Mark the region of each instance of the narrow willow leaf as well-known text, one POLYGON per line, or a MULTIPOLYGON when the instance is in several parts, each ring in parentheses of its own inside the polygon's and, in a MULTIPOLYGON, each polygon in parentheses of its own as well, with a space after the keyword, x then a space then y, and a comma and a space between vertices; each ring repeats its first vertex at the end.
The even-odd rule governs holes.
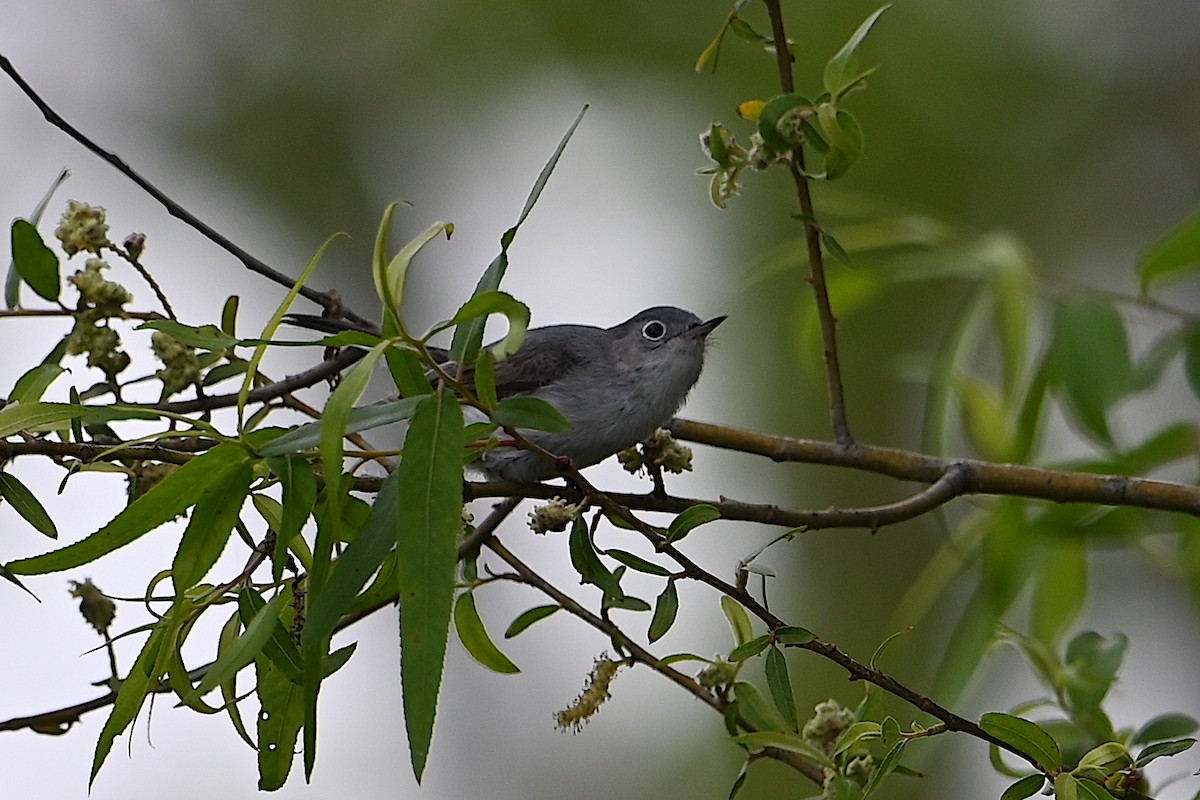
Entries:
POLYGON ((157 675, 152 674, 152 668, 157 660, 162 643, 161 628, 157 628, 150 636, 140 652, 127 677, 121 684, 112 708, 98 739, 89 777, 89 790, 108 755, 116 738, 131 724, 154 685, 157 675))
POLYGON ((472 592, 462 592, 454 603, 453 616, 456 631, 460 641, 471 656, 484 667, 501 674, 518 674, 520 670, 495 644, 488 633, 477 609, 472 592))
MULTIPOLYGON (((734 800, 744 784, 748 776, 749 769, 751 761, 747 760, 743 764, 731 787, 730 791, 728 795, 729 800, 734 800)), ((697 71, 702 67, 699 63, 697 71)))
POLYGON ((500 401, 491 414, 492 421, 498 424, 514 428, 525 428, 559 433, 568 431, 573 427, 571 422, 549 403, 541 398, 530 396, 513 396, 500 401))
POLYGON ((858 51, 869 32, 879 18, 891 5, 887 4, 879 8, 866 19, 843 46, 825 65, 823 80, 825 90, 835 102, 843 95, 861 83, 875 68, 860 70, 859 66, 858 51))
POLYGON ((623 596, 618 580, 600 560, 593 545, 587 525, 581 517, 577 517, 572 523, 568 544, 571 563, 580 576, 580 584, 593 584, 602 590, 606 599, 614 599, 623 596))
POLYGON ((398 476, 395 471, 384 483, 365 523, 337 561, 325 586, 316 598, 311 597, 302 637, 306 645, 324 642, 332 635, 339 620, 352 606, 358 593, 383 562, 396 543, 399 496, 398 476))
POLYGON ((699 526, 712 522, 720 518, 720 511, 714 506, 707 504, 697 504, 687 508, 673 519, 668 528, 667 539, 670 542, 678 541, 699 526))
POLYGON ((247 459, 233 463, 211 482, 205 486, 192 498, 196 504, 173 561, 172 572, 175 593, 179 595, 199 583, 216 562, 223 551, 239 515, 254 476, 251 464, 247 459))
POLYGON ((1088 546, 1083 540, 1066 539, 1055 543, 1052 549, 1041 558, 1041 573, 1037 576, 1034 588, 1031 612, 1031 634, 1034 639, 1052 645, 1057 641, 1059 636, 1082 612, 1086 599, 1088 587, 1088 546))
POLYGON ((198 698, 207 693, 253 662, 271 638, 279 621, 279 616, 287 595, 281 591, 257 611, 243 632, 225 653, 212 664, 190 694, 189 698, 198 698))
POLYGON ((744 661, 766 650, 769 646, 772 640, 770 634, 765 634, 749 640, 736 647, 730 652, 728 657, 730 661, 739 662, 744 661))
POLYGON ((863 800, 870 797, 877 791, 883 780, 900 766, 899 761, 908 743, 907 739, 901 739, 891 746, 883 758, 877 765, 875 770, 863 791, 863 800))
POLYGON ((832 754, 835 758, 839 755, 850 751, 862 742, 876 740, 881 738, 881 724, 873 721, 860 721, 853 724, 839 736, 834 745, 832 754))
POLYGON ((1036 724, 1023 718, 1007 714, 993 712, 984 714, 980 721, 980 728, 1000 740, 1033 757, 1043 769, 1049 771, 1061 769, 1063 765, 1061 752, 1056 742, 1046 731, 1036 724))
POLYGON ((636 571, 661 577, 667 577, 672 574, 670 570, 640 557, 635 554, 614 548, 602 552, 625 566, 636 571))
MULTIPOLYGON (((220 690, 224 708, 237 734, 252 748, 256 747, 255 741, 250 735, 246 727, 239 709, 236 674, 220 684, 220 690)), ((241 630, 241 618, 236 608, 221 629, 217 643, 217 653, 218 657, 230 647, 236 640, 241 630)))
POLYGON ((798 730, 798 714, 787 665, 786 657, 777 647, 771 646, 765 660, 765 674, 769 690, 776 707, 789 725, 790 730, 798 730))
POLYGON ((272 554, 272 580, 277 582, 281 579, 286 564, 289 543, 300 534, 315 506, 318 492, 316 477, 311 464, 305 459, 293 456, 268 459, 267 465, 282 483, 282 503, 274 550, 272 554))
POLYGON ((1137 272, 1141 280, 1141 292, 1146 295, 1153 283, 1164 277, 1185 277, 1200 268, 1200 214, 1190 218, 1174 229, 1153 247, 1138 261, 1137 272))
POLYGON ((733 741, 755 751, 771 748, 775 748, 799 754, 824 768, 833 770, 837 768, 831 759, 815 746, 797 734, 783 731, 759 731, 735 735, 733 741))
POLYGON ((504 634, 504 638, 512 638, 523 632, 534 624, 552 615, 562 608, 558 605, 544 605, 531 608, 521 614, 509 625, 504 634))
MULTIPOLYGON (((520 228, 533 209, 567 145, 589 107, 584 105, 557 145, 536 179, 516 223, 503 234, 500 240, 500 251, 477 282, 473 295, 478 295, 490 290, 498 289, 508 265, 507 252, 520 228)), ((477 318, 457 327, 451 344, 451 355, 453 360, 461 364, 468 364, 473 362, 482 343, 485 319, 477 318)))
POLYGON ((1000 800, 1024 800, 1040 791, 1045 783, 1045 776, 1038 774, 1033 775, 1027 775, 1008 787, 1001 796, 1000 800))
POLYGON ((37 294, 44 299, 52 302, 57 300, 61 291, 61 282, 58 257, 43 241, 35 225, 27 220, 19 218, 13 221, 11 229, 11 250, 14 268, 21 278, 37 294))
POLYGON ((793 626, 789 626, 777 629, 774 633, 776 640, 782 644, 797 645, 801 645, 806 644, 816 639, 815 634, 801 627, 793 626))
POLYGON ((90 563, 107 554, 134 541, 143 535, 182 514, 210 486, 223 478, 232 467, 248 459, 246 451, 234 444, 222 444, 183 465, 139 497, 105 526, 84 539, 55 551, 12 562, 6 566, 16 574, 42 574, 75 568, 90 563))
POLYGON ((735 647, 744 644, 753 638, 753 629, 748 615, 740 603, 727 595, 723 595, 720 600, 721 608, 730 626, 733 635, 735 647))
MULTIPOLYGON (((10 262, 5 281, 4 292, 6 307, 11 310, 17 308, 20 304, 20 290, 21 276, 16 267, 15 263, 10 262)), ((39 223, 54 193, 71 174, 64 168, 52 183, 48 190, 39 201, 27 219, 35 226, 39 223)))
POLYGON ((494 357, 500 361, 518 350, 523 342, 530 319, 530 312, 528 306, 506 293, 496 290, 488 290, 476 294, 461 307, 452 319, 434 326, 430 331, 426 338, 450 327, 469 323, 478 320, 486 322, 487 317, 497 313, 502 314, 507 318, 508 330, 504 338, 490 349, 494 357))
POLYGON ((420 780, 429 754, 452 608, 457 553, 456 540, 461 525, 463 464, 462 457, 463 416, 457 397, 444 389, 421 400, 405 438, 404 457, 396 471, 399 490, 397 529, 401 625, 401 675, 404 709, 412 763, 416 778, 420 780))
POLYGON ((50 364, 41 364, 31 369, 19 378, 14 387, 7 397, 8 403, 35 403, 41 400, 44 393, 57 377, 67 370, 55 362, 50 364))
POLYGON ((788 724, 771 703, 767 702, 755 686, 742 680, 734 684, 734 694, 738 702, 740 712, 744 718, 760 732, 770 731, 784 733, 790 733, 788 724))
POLYGON ((256 691, 261 708, 257 726, 257 740, 259 778, 258 787, 260 791, 273 791, 283 786, 291 769, 297 738, 304 719, 303 690, 287 677, 281 669, 264 655, 255 659, 257 684, 256 691))
POLYGON ((58 534, 54 523, 38 499, 17 477, 0 469, 0 498, 10 503, 15 511, 40 533, 52 539, 57 539, 58 534))
MULTIPOLYGON (((263 646, 262 654, 273 662, 289 680, 300 685, 304 680, 302 660, 299 650, 289 631, 284 625, 282 619, 277 618, 269 638, 263 646)), ((239 616, 247 628, 266 604, 261 595, 253 589, 247 588, 238 593, 239 616)), ((290 596, 284 602, 291 602, 294 596, 290 596)), ((288 589, 282 593, 288 596, 288 589)))
POLYGON ((239 340, 214 325, 190 326, 171 319, 159 319, 145 322, 138 326, 137 330, 149 329, 164 332, 177 341, 201 350, 214 351, 223 351, 228 350, 238 344, 239 340))
POLYGON ((1161 757, 1172 756, 1190 749, 1197 741, 1193 738, 1187 738, 1170 741, 1160 742, 1148 746, 1139 753, 1134 764, 1134 768, 1141 769, 1154 760, 1161 757))
POLYGON ((663 591, 656 600, 654 611, 648 629, 648 642, 654 643, 665 635, 673 625, 677 615, 679 604, 677 589, 674 580, 669 580, 663 591))
POLYGON ((1184 737, 1195 732, 1200 726, 1194 718, 1183 714, 1175 713, 1170 713, 1153 718, 1139 729, 1130 740, 1131 744, 1138 745, 1184 737))
MULTIPOLYGON (((411 418, 419 398, 405 398, 352 408, 345 418, 344 434, 356 433, 411 418)), ((323 432, 332 422, 324 418, 322 420, 301 425, 274 439, 259 449, 260 455, 269 457, 292 453, 318 445, 322 441, 323 432)))
POLYGON ((1062 387, 1074 417, 1085 432, 1105 444, 1113 443, 1106 417, 1109 407, 1127 393, 1132 381, 1133 372, 1128 340, 1123 319, 1109 303, 1089 297, 1076 297, 1064 301, 1057 307, 1054 319, 1054 336, 1047 362, 1051 370, 1050 377, 1062 387))
POLYGON ((445 221, 436 222, 403 246, 389 261, 386 256, 391 221, 398 204, 393 202, 387 208, 376 239, 373 275, 377 294, 383 303, 386 313, 396 320, 400 320, 407 271, 414 257, 423 247, 440 234, 450 238, 453 232, 453 224, 445 221))

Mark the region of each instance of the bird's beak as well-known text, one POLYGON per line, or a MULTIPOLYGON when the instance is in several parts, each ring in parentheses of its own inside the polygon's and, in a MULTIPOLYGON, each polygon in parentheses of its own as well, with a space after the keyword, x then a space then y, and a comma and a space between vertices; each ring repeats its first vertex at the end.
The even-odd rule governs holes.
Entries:
POLYGON ((710 334, 717 326, 727 319, 727 315, 721 315, 693 326, 689 331, 689 334, 703 338, 710 334))

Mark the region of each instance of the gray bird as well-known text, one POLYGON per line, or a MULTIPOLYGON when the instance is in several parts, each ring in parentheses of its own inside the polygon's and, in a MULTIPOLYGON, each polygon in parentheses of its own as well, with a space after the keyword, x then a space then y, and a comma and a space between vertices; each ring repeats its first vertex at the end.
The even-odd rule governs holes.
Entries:
MULTIPOLYGON (((727 317, 721 316, 704 321, 691 312, 674 307, 652 307, 611 328, 567 324, 530 328, 520 350, 495 365, 498 398, 522 395, 536 396, 550 403, 573 424, 569 431, 558 433, 520 429, 523 436, 556 456, 569 458, 577 468, 590 466, 642 441, 673 417, 698 379, 702 369, 707 336, 727 317)), ((541 480, 558 474, 554 463, 541 454, 500 446, 472 465, 490 478, 521 482, 541 480)), ((354 327, 343 322, 294 314, 289 318, 294 324, 328 332, 354 327)))

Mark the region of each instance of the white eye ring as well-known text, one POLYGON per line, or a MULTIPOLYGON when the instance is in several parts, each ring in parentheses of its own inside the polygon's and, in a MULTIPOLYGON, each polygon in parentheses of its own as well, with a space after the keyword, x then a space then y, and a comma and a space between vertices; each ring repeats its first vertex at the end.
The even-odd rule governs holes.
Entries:
POLYGON ((666 328, 664 324, 657 320, 651 320, 643 325, 641 332, 644 338, 650 341, 655 342, 662 340, 666 334, 666 328))

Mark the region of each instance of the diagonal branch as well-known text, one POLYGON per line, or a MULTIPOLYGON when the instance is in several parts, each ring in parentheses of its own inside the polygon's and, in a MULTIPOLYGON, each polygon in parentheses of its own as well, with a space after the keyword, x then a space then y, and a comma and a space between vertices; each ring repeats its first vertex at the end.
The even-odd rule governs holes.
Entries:
MULTIPOLYGON (((252 255, 194 215, 151 183, 115 153, 105 150, 55 111, 18 72, 4 55, 0 53, 0 68, 34 104, 50 124, 59 129, 129 179, 163 206, 168 214, 180 220, 235 257, 249 270, 289 289, 294 287, 295 281, 252 255)), ((300 288, 300 294, 341 317, 359 322, 367 321, 345 307, 335 291, 321 292, 306 286, 300 288)))

